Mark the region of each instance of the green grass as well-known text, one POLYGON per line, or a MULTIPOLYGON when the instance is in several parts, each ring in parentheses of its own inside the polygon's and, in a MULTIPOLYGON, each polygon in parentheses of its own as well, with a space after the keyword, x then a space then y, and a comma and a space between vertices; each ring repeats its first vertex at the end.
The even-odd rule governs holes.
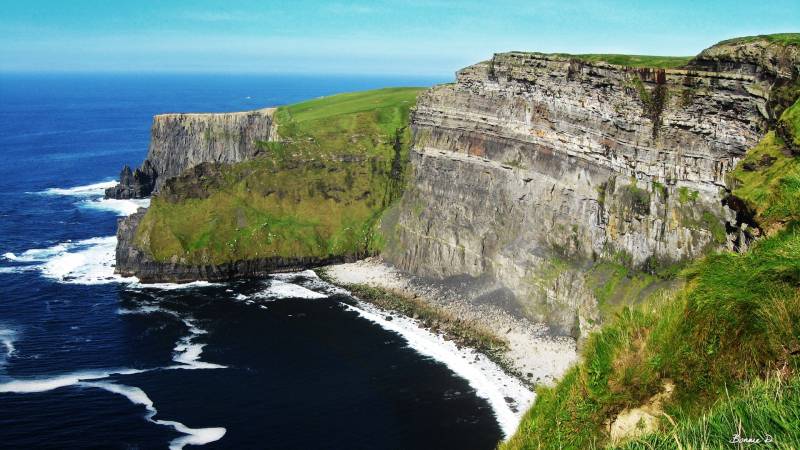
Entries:
POLYGON ((324 258, 340 256, 364 256, 378 251, 383 241, 376 231, 382 214, 402 193, 410 143, 409 112, 421 88, 395 88, 331 96, 279 108, 276 114, 280 142, 260 142, 261 156, 253 160, 229 166, 214 166, 202 177, 190 175, 171 180, 160 195, 153 198, 149 209, 137 230, 136 243, 159 261, 177 260, 190 264, 215 264, 257 258, 324 258))
POLYGON ((792 105, 792 106, 785 110, 781 117, 780 121, 786 128, 787 132, 791 135, 794 146, 800 148, 800 99, 792 105))
POLYGON ((685 66, 693 58, 688 56, 664 56, 642 55, 606 54, 575 54, 557 53, 552 55, 588 62, 604 62, 609 64, 637 68, 663 68, 667 69, 678 68, 685 66))
POLYGON ((691 266, 683 273, 688 285, 675 294, 656 295, 643 305, 623 308, 599 333, 591 335, 583 349, 583 363, 572 369, 556 387, 539 389, 537 402, 525 416, 516 434, 503 448, 584 448, 607 445, 608 441, 606 423, 624 409, 640 405, 657 392, 666 380, 673 380, 677 392, 665 411, 674 418, 688 422, 698 419, 705 410, 728 394, 735 395, 762 374, 787 366, 789 374, 800 368, 800 355, 792 353, 800 350, 800 230, 788 229, 760 241, 746 254, 720 253, 707 258, 691 266))
POLYGON ((791 45, 796 46, 800 45, 800 33, 775 33, 777 34, 758 35, 742 37, 739 37, 719 42, 717 45, 732 44, 745 43, 763 40, 773 43, 784 45, 791 45))
POLYGON ((655 293, 662 288, 668 288, 670 283, 658 276, 639 271, 632 270, 625 265, 617 262, 607 261, 601 261, 593 266, 586 274, 587 285, 592 291, 597 300, 601 315, 604 320, 610 319, 625 306, 634 304, 655 293))
POLYGON ((699 195, 699 191, 690 191, 687 187, 683 186, 678 189, 679 197, 679 202, 682 204, 686 204, 690 202, 694 203, 697 199, 699 195))
MULTIPOLYGON (((746 156, 728 176, 728 183, 732 189, 732 194, 743 200, 756 212, 758 221, 766 228, 776 223, 782 223, 800 219, 800 158, 792 154, 785 142, 776 132, 770 131, 756 147, 749 151, 746 156)), ((786 137, 800 143, 800 100, 783 113, 780 121, 787 124, 787 131, 791 134, 786 137)))
POLYGON ((673 424, 665 425, 665 431, 661 433, 652 433, 635 439, 621 447, 628 450, 655 450, 680 448, 689 449, 727 449, 735 446, 731 443, 734 437, 762 439, 762 442, 744 446, 784 449, 796 449, 800 439, 800 377, 796 375, 784 381, 777 377, 771 377, 766 380, 757 379, 745 386, 739 393, 723 396, 700 418, 684 418, 673 424))

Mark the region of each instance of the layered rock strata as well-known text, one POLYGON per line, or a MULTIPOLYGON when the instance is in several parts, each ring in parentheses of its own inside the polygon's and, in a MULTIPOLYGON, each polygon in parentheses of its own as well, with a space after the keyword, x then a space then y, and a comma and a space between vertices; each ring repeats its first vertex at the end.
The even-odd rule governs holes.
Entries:
POLYGON ((546 321, 563 332, 584 333, 599 319, 595 291, 586 281, 586 272, 599 261, 610 261, 630 267, 655 272, 717 248, 732 248, 738 244, 736 213, 722 203, 725 193, 725 175, 760 138, 773 119, 769 94, 775 84, 796 76, 797 59, 788 61, 766 54, 768 47, 706 51, 687 70, 637 69, 534 53, 507 52, 459 71, 455 83, 435 87, 421 96, 413 116, 412 181, 403 198, 399 218, 386 226, 393 239, 384 254, 387 261, 410 273, 439 280, 489 279, 497 282, 497 292, 512 292, 515 306, 530 318, 546 321))
POLYGON ((108 198, 139 198, 146 197, 160 190, 168 179, 178 176, 185 170, 204 162, 234 163, 250 159, 262 151, 258 143, 269 141, 276 133, 273 119, 275 108, 269 108, 253 111, 229 113, 197 114, 162 114, 154 117, 151 133, 151 141, 146 159, 140 168, 133 170, 126 166, 121 172, 119 184, 105 191, 108 198))

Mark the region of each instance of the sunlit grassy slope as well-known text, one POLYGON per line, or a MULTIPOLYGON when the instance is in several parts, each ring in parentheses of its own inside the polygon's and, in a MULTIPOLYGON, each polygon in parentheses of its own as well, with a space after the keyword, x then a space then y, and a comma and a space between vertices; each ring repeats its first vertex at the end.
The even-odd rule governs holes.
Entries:
POLYGON ((605 62, 611 64, 629 67, 642 68, 677 68, 686 65, 693 57, 671 56, 630 55, 618 54, 555 54, 559 56, 576 59, 588 62, 605 62))
POLYGON ((382 241, 375 231, 382 213, 399 195, 403 186, 410 136, 407 126, 410 112, 420 88, 393 88, 331 96, 279 108, 276 114, 280 141, 259 143, 263 153, 254 160, 233 165, 203 165, 190 175, 178 178, 168 183, 161 195, 155 197, 137 232, 137 244, 161 261, 176 259, 191 264, 223 263, 238 260, 273 257, 294 258, 322 258, 347 255, 360 256, 378 250, 382 241))
POLYGON ((774 33, 776 34, 759 35, 739 37, 720 42, 720 44, 727 44, 744 43, 759 40, 765 40, 769 42, 784 45, 793 45, 800 46, 800 33, 774 33))
POLYGON ((683 449, 729 448, 733 436, 773 438, 772 448, 800 448, 800 327, 800 158, 790 150, 786 140, 797 139, 798 102, 784 112, 780 120, 791 130, 785 140, 770 131, 729 176, 733 194, 750 206, 765 236, 755 241, 745 253, 721 252, 692 263, 681 275, 687 285, 676 293, 664 295, 639 306, 624 308, 613 320, 589 338, 583 348, 583 362, 572 369, 555 387, 539 389, 537 401, 524 417, 517 432, 502 449, 573 449, 615 447, 646 449, 683 449), (664 404, 658 431, 616 443, 610 441, 610 426, 621 411, 645 404, 671 382, 676 390, 664 404))

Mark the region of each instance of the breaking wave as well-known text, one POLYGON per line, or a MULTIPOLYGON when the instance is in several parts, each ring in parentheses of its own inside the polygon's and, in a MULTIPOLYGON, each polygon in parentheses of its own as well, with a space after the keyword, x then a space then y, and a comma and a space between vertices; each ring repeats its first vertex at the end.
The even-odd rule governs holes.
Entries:
POLYGON ((117 240, 115 236, 109 236, 59 243, 53 246, 41 249, 29 249, 18 255, 9 252, 2 255, 6 260, 18 263, 37 263, 4 268, 10 271, 18 272, 27 271, 38 271, 45 277, 60 282, 74 284, 101 284, 117 282, 133 283, 139 281, 133 277, 124 278, 114 273, 115 253, 117 240))
POLYGON ((100 196, 104 195, 106 189, 113 187, 118 183, 115 181, 103 181, 105 182, 94 183, 92 184, 67 188, 49 188, 43 191, 37 193, 48 195, 77 196, 100 196))

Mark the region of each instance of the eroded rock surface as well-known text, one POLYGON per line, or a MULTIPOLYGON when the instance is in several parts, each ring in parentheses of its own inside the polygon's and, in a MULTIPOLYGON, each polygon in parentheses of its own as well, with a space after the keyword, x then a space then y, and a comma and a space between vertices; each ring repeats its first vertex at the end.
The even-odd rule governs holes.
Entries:
POLYGON ((141 167, 133 171, 126 166, 122 171, 119 184, 105 191, 108 198, 139 198, 146 197, 160 190, 168 180, 179 175, 184 171, 205 162, 234 163, 249 159, 257 155, 261 149, 258 142, 267 142, 276 134, 273 119, 275 108, 270 108, 253 111, 229 113, 197 114, 162 114, 154 117, 151 133, 151 140, 147 157, 141 167))
POLYGON ((416 275, 446 280, 466 277, 495 280, 513 294, 517 307, 528 317, 548 322, 566 332, 585 334, 598 320, 596 298, 585 279, 586 269, 602 259, 654 272, 718 248, 733 248, 737 215, 721 203, 725 195, 725 175, 760 138, 771 121, 770 88, 785 77, 796 77, 796 63, 774 63, 768 45, 736 53, 727 48, 706 50, 692 64, 693 70, 635 69, 535 53, 505 53, 459 71, 455 83, 434 87, 421 96, 413 116, 412 180, 401 203, 399 218, 387 224, 387 234, 394 237, 383 257, 397 267, 416 275))

